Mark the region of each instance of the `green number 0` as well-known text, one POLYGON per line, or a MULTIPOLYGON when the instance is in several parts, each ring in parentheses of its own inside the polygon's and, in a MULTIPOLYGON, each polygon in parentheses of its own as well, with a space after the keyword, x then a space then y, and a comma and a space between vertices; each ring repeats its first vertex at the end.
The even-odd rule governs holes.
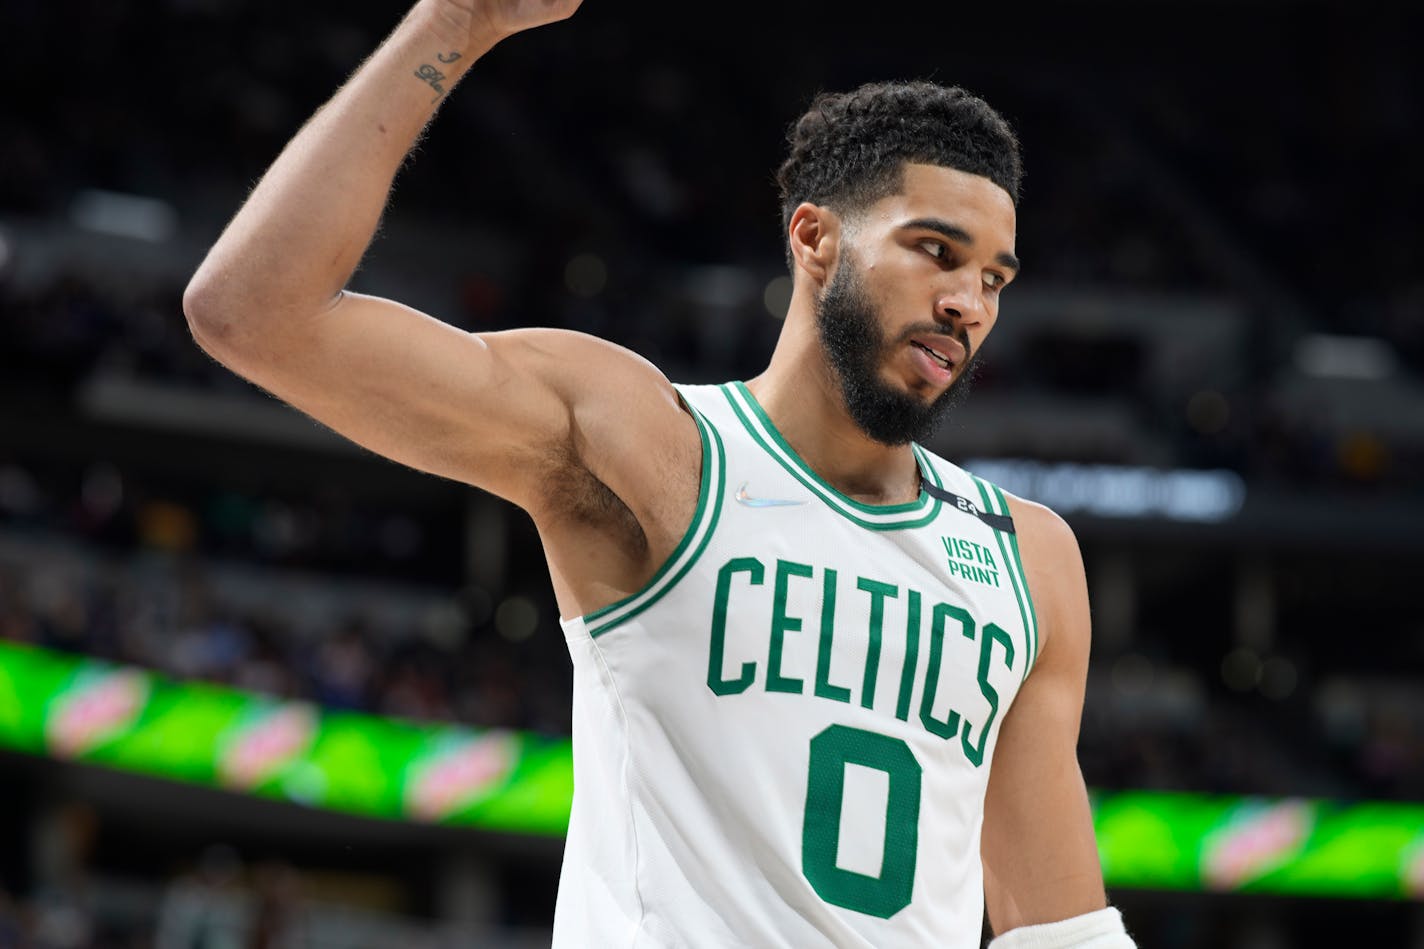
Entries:
POLYGON ((823 901, 887 920, 911 902, 916 864, 922 769, 905 741, 874 732, 833 724, 810 741, 808 784, 802 842, 802 866, 804 875, 823 901), (889 778, 880 876, 874 877, 837 867, 846 767, 850 763, 886 772, 889 778))

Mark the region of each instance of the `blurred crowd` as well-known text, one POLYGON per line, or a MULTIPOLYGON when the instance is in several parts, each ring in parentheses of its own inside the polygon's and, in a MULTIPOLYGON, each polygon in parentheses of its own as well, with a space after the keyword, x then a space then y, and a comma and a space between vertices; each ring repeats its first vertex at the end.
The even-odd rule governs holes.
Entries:
POLYGON ((427 583, 447 583, 455 578, 449 566, 461 558, 462 530, 447 513, 401 503, 399 498, 362 498, 346 484, 317 481, 299 489, 274 483, 270 470, 282 466, 278 459, 258 464, 251 484, 144 469, 139 472, 109 461, 51 462, 0 458, 0 522, 9 533, 39 532, 71 537, 95 549, 118 553, 144 549, 227 558, 274 567, 332 572, 427 583))
POLYGON ((208 844, 180 862, 166 880, 158 882, 95 873, 81 853, 61 882, 43 887, 29 898, 19 899, 0 886, 0 949, 529 949, 548 944, 547 933, 526 923, 455 926, 408 912, 396 885, 373 885, 373 879, 310 868, 303 870, 280 858, 246 856, 226 843, 208 844))
POLYGON ((1371 677, 1334 677, 1300 684, 1301 694, 1288 702, 1272 692, 1273 684, 1245 693, 1221 684, 1207 669, 1161 667, 1148 679, 1141 678, 1141 657, 1131 656, 1092 678, 1086 703, 1078 754, 1088 783, 1107 787, 1358 800, 1386 799, 1416 802, 1424 798, 1424 705, 1404 681, 1387 674, 1371 677))
POLYGON ((542 598, 515 593, 496 601, 474 585, 445 592, 353 587, 349 579, 333 576, 295 577, 152 550, 129 556, 101 555, 74 545, 0 539, 0 638, 147 667, 179 679, 218 683, 274 696, 315 701, 329 707, 431 721, 448 721, 568 734, 570 683, 555 616, 546 613, 542 598))

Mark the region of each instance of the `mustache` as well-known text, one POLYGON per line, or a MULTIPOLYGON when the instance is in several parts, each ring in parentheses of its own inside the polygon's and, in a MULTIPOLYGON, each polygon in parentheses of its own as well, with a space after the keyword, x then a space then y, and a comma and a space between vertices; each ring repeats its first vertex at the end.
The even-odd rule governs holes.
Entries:
POLYGON ((901 331, 890 345, 897 346, 907 343, 916 336, 942 336, 954 339, 965 349, 965 364, 975 355, 966 330, 961 329, 957 332, 951 331, 941 323, 922 323, 909 326, 901 331))

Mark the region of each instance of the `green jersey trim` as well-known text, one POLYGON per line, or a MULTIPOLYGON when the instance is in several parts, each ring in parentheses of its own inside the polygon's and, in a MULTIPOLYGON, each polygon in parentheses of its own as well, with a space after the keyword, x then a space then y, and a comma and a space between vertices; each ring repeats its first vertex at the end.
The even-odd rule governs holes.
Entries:
MULTIPOLYGON (((789 445, 743 383, 735 382, 723 385, 722 389, 733 411, 756 443, 803 485, 834 511, 862 527, 874 530, 894 530, 920 527, 930 523, 938 516, 942 502, 922 489, 917 500, 903 504, 878 506, 865 504, 849 498, 823 480, 789 445)), ((913 446, 917 465, 936 485, 940 486, 938 474, 917 446, 913 446)))
MULTIPOLYGON (((1021 680, 1026 678, 1037 658, 1039 647, 1039 637, 1036 615, 1019 552, 1016 532, 1008 534, 995 530, 994 535, 1004 561, 1018 604, 1027 640, 1027 658, 1021 680)), ((1006 498, 997 486, 975 476, 971 476, 980 493, 986 510, 1006 516, 1011 516, 1006 498)))
MULTIPOLYGON (((1007 534, 1007 542, 1012 554, 1012 564, 1019 576, 1030 623, 1027 630, 1031 638, 1031 650, 1029 660, 1030 670, 1038 657, 1040 639, 1035 609, 1025 570, 1022 563, 1017 532, 1007 534)), ((1009 507, 1005 495, 996 485, 990 484, 997 499, 1005 516, 1009 516, 1009 507)))
POLYGON ((693 405, 683 399, 697 425, 702 449, 702 467, 697 506, 690 524, 676 548, 654 575, 639 591, 582 617, 591 637, 595 638, 627 622, 653 605, 674 588, 698 560, 705 549, 717 525, 725 492, 725 455, 720 435, 693 405))

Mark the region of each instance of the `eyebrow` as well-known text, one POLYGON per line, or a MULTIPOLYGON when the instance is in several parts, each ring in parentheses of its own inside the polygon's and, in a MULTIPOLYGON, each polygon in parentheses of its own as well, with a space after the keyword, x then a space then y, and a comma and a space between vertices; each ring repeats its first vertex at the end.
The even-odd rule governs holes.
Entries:
MULTIPOLYGON (((940 234, 949 240, 969 246, 973 245, 974 241, 971 235, 961 227, 937 218, 916 218, 902 225, 902 229, 920 229, 933 231, 940 234)), ((1001 252, 994 256, 997 263, 1017 274, 1021 268, 1019 259, 1011 253, 1001 252)))

